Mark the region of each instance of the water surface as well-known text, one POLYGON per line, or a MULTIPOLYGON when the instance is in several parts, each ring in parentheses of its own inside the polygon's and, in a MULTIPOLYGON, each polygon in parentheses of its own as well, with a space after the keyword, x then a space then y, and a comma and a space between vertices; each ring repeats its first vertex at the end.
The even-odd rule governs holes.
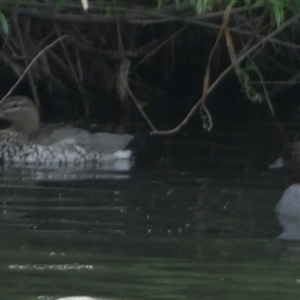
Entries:
POLYGON ((2 300, 54 300, 62 298, 91 300, 96 299, 236 299, 299 299, 300 280, 298 243, 281 242, 277 238, 281 231, 274 214, 274 208, 284 190, 290 183, 290 179, 283 172, 270 172, 265 168, 251 169, 244 153, 237 149, 229 152, 225 150, 214 151, 196 143, 180 142, 167 156, 164 152, 158 159, 144 167, 137 167, 127 172, 113 172, 93 170, 48 169, 38 168, 2 168, 0 174, 0 244, 0 294, 2 300), (186 148, 191 149, 186 156, 186 148))

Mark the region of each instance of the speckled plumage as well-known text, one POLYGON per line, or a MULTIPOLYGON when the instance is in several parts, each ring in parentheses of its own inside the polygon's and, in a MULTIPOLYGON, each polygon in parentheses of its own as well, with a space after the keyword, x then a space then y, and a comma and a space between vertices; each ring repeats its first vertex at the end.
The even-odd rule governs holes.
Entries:
POLYGON ((95 165, 100 166, 108 163, 112 163, 118 160, 129 160, 131 155, 131 150, 120 150, 113 153, 102 153, 82 146, 72 139, 66 139, 52 144, 48 146, 41 145, 34 143, 25 135, 5 130, 0 130, 0 161, 5 164, 11 163, 16 164, 37 164, 58 165, 56 166, 65 165, 81 166, 90 165, 95 165))

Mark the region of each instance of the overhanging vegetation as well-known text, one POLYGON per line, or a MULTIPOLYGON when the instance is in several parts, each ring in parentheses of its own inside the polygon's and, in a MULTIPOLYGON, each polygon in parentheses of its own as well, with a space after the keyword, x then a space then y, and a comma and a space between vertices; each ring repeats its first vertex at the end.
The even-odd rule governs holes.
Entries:
POLYGON ((0 34, 2 49, 0 55, 2 88, 1 93, 5 95, 14 82, 21 76, 32 60, 41 54, 29 69, 21 83, 12 93, 26 93, 47 110, 54 110, 57 116, 72 117, 91 117, 97 121, 124 123, 147 124, 155 134, 170 134, 179 131, 199 111, 204 129, 211 130, 214 125, 214 107, 211 103, 213 97, 223 97, 226 106, 226 97, 218 88, 229 78, 236 78, 246 98, 254 102, 267 103, 270 114, 275 115, 272 98, 285 89, 299 84, 299 16, 300 2, 291 0, 227 1, 190 0, 186 1, 90 1, 77 0, 71 1, 50 1, 0 1, 2 30, 0 34), (52 48, 46 46, 59 39, 52 48))

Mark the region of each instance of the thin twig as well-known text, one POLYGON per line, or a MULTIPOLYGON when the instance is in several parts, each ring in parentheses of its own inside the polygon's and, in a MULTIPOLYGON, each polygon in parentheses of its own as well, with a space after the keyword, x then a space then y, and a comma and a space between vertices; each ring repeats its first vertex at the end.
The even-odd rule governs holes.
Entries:
MULTIPOLYGON (((28 65, 29 60, 28 59, 27 52, 23 41, 21 32, 18 20, 15 14, 14 13, 13 19, 15 27, 17 34, 18 39, 20 48, 21 48, 22 54, 24 58, 25 65, 28 65)), ((37 93, 36 88, 32 74, 33 73, 29 71, 28 73, 29 85, 30 85, 34 101, 39 108, 40 105, 37 93)))
POLYGON ((31 67, 44 52, 53 46, 58 42, 66 37, 68 35, 63 35, 63 36, 58 38, 54 41, 48 45, 43 49, 36 55, 25 69, 21 76, 19 78, 16 82, 10 89, 6 94, 0 101, 1 103, 1 101, 9 96, 15 88, 21 81, 24 77, 31 67))
POLYGON ((248 57, 256 71, 258 76, 259 76, 266 100, 272 115, 278 128, 286 142, 289 140, 284 130, 280 124, 275 113, 275 111, 272 103, 267 90, 263 77, 258 67, 257 66, 250 57, 248 57))
POLYGON ((207 128, 207 131, 210 131, 213 126, 213 120, 209 110, 205 104, 208 93, 210 76, 210 67, 213 56, 220 42, 228 23, 230 14, 231 8, 232 7, 228 6, 224 12, 224 16, 223 17, 221 26, 215 42, 209 54, 206 70, 203 82, 202 94, 200 106, 200 113, 203 121, 203 125, 207 128), (204 116, 202 112, 202 110, 205 114, 204 116))
POLYGON ((263 76, 260 71, 256 64, 254 62, 249 56, 248 58, 251 62, 257 74, 260 79, 260 82, 262 86, 264 92, 265 98, 266 100, 272 115, 273 116, 275 115, 275 111, 273 105, 269 96, 268 93, 266 86, 264 82, 263 76))
POLYGON ((126 88, 128 93, 131 97, 136 105, 141 114, 144 118, 148 124, 152 131, 153 132, 158 132, 156 127, 153 124, 144 111, 139 104, 137 100, 133 94, 132 93, 128 85, 126 88))
POLYGON ((150 57, 153 55, 160 49, 177 35, 181 34, 187 27, 187 25, 185 25, 175 32, 170 36, 164 40, 164 41, 151 51, 142 59, 132 68, 132 72, 135 69, 144 62, 150 57))
POLYGON ((146 121, 153 132, 157 132, 157 130, 142 108, 138 102, 138 101, 134 95, 133 94, 127 83, 125 87, 126 89, 126 90, 131 97, 139 111, 146 121))
MULTIPOLYGON (((254 33, 253 31, 249 30, 241 29, 234 27, 227 27, 230 32, 234 33, 251 37, 255 36, 258 40, 264 38, 264 36, 260 34, 254 33)), ((210 22, 207 22, 195 20, 191 20, 190 24, 198 25, 207 28, 219 30, 219 29, 221 25, 217 24, 214 24, 210 22)), ((275 38, 270 38, 269 41, 276 44, 284 46, 289 48, 293 48, 298 50, 300 49, 300 45, 288 42, 283 41, 275 38)))

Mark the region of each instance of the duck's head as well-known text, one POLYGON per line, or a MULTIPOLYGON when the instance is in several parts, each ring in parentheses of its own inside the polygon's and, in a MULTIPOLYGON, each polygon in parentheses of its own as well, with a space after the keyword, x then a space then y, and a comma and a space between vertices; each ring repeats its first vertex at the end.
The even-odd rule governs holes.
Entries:
POLYGON ((286 167, 290 169, 292 169, 296 171, 300 174, 300 142, 295 142, 286 146, 283 151, 280 157, 274 163, 270 165, 270 168, 277 168, 286 167))
POLYGON ((40 125, 40 120, 38 108, 36 106, 30 99, 24 96, 14 96, 6 98, 0 102, 0 119, 10 122, 10 126, 6 129, 16 132, 21 132, 26 134, 30 134, 35 131, 39 129, 40 125))

